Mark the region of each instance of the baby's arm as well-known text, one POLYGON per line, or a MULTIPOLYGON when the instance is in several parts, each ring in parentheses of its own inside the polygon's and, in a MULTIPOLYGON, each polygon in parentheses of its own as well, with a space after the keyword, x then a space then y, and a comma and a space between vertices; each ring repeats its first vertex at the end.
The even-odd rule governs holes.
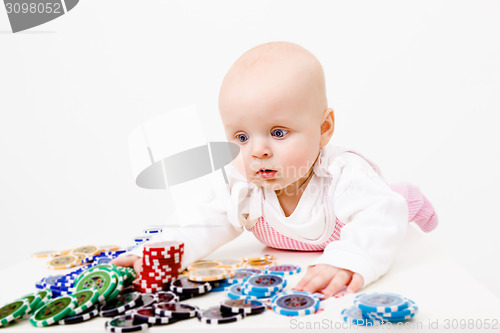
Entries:
POLYGON ((323 254, 313 262, 296 288, 312 292, 326 288, 323 292, 330 296, 346 286, 349 292, 356 292, 362 287, 376 280, 388 270, 406 233, 408 222, 408 209, 405 199, 391 189, 364 159, 351 153, 347 153, 342 156, 345 162, 340 174, 333 200, 337 218, 346 224, 341 230, 340 240, 329 243, 325 249, 323 254))

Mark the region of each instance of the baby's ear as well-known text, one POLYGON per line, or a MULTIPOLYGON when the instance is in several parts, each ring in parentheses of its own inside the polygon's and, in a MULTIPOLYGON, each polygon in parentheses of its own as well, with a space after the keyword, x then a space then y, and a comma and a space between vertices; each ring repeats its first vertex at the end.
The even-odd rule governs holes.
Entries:
POLYGON ((334 112, 332 108, 327 108, 324 113, 323 122, 321 126, 321 137, 320 144, 321 146, 325 146, 330 140, 333 134, 334 130, 335 120, 334 116, 334 112))

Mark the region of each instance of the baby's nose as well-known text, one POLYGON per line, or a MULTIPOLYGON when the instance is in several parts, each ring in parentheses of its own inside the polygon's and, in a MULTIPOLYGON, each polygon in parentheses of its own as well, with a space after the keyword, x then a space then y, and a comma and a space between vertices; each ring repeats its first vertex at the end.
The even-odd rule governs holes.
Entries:
POLYGON ((263 141, 265 140, 255 140, 252 145, 252 148, 251 152, 253 157, 258 158, 264 158, 272 156, 272 152, 269 146, 263 141))

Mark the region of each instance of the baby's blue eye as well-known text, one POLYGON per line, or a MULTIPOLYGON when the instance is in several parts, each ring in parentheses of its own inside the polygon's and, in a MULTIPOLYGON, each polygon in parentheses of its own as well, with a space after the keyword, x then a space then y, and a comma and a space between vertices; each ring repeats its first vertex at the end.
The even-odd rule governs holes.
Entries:
POLYGON ((281 138, 285 136, 288 132, 288 131, 280 129, 277 129, 272 131, 272 135, 278 138, 281 138))
POLYGON ((238 133, 237 138, 240 142, 244 142, 248 140, 248 136, 244 134, 239 134, 238 133))

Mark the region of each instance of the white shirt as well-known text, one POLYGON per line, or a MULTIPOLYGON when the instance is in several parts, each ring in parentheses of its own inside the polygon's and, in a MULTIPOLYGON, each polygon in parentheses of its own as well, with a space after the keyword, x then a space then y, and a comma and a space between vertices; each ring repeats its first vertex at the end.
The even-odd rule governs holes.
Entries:
MULTIPOLYGON (((168 228, 162 233, 154 236, 151 241, 168 240, 177 240, 185 242, 185 251, 182 264, 183 268, 195 261, 203 258, 219 247, 241 234, 245 228, 251 228, 261 215, 275 229, 285 236, 310 244, 320 244, 326 241, 333 232, 336 217, 345 224, 341 231, 340 240, 329 243, 322 254, 310 265, 327 264, 359 273, 364 277, 364 286, 374 281, 388 270, 405 235, 408 223, 408 209, 405 199, 390 188, 381 177, 376 167, 360 155, 329 144, 321 149, 320 155, 313 168, 313 174, 294 211, 290 216, 286 217, 274 191, 268 190, 249 182, 231 164, 225 167, 230 185, 225 184, 222 177, 212 177, 205 187, 204 201, 193 206, 206 218, 198 223, 199 227, 168 228)), ((142 256, 142 245, 127 253, 142 256)))

